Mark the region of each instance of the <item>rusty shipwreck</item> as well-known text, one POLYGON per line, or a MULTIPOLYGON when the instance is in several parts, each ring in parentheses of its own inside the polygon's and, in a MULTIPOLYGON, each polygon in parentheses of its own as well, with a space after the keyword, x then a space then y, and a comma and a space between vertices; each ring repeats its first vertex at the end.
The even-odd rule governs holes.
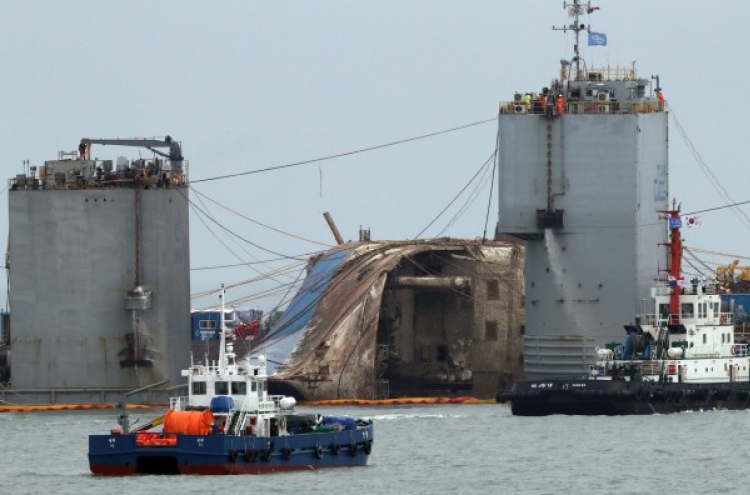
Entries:
POLYGON ((267 357, 269 365, 269 387, 272 393, 291 395, 301 400, 362 399, 380 399, 398 397, 468 395, 480 398, 493 398, 499 386, 509 385, 523 370, 522 343, 524 312, 523 284, 524 244, 512 239, 491 241, 450 239, 408 241, 364 241, 340 245, 310 260, 305 281, 281 319, 254 349, 267 357))

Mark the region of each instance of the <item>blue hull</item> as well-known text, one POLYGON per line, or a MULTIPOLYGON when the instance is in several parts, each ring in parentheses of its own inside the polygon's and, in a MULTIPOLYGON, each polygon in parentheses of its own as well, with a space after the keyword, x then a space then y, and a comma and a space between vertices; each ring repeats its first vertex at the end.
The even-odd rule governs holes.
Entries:
POLYGON ((260 474, 278 471, 305 470, 336 467, 366 466, 373 442, 373 424, 364 428, 332 432, 321 432, 272 437, 177 434, 175 445, 137 445, 135 434, 89 435, 89 461, 91 473, 99 475, 168 474, 260 474))

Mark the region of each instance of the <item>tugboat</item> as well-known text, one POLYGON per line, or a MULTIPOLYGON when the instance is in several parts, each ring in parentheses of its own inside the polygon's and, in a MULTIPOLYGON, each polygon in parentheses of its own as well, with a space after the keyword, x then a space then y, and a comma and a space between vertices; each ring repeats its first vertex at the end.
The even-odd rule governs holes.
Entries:
POLYGON ((299 415, 294 410, 296 402, 293 397, 268 395, 265 359, 261 356, 256 364, 237 362, 232 343, 227 341, 227 332, 223 318, 224 289, 222 285, 221 294, 220 349, 217 361, 193 364, 181 373, 188 378, 188 397, 172 397, 166 413, 139 427, 132 427, 126 411, 121 414, 118 421, 120 426, 109 433, 89 436, 89 463, 91 472, 96 475, 173 474, 259 474, 277 471, 306 470, 332 467, 365 466, 374 441, 372 420, 343 416, 299 415), (161 424, 161 431, 151 431, 161 424))
POLYGON ((718 284, 695 278, 686 283, 681 272, 682 250, 680 208, 673 203, 672 209, 660 212, 667 221, 670 238, 667 247, 669 258, 668 277, 650 291, 655 304, 653 313, 637 316, 633 324, 625 325, 627 336, 622 344, 612 343, 597 351, 598 361, 589 367, 588 375, 575 379, 567 378, 516 382, 510 391, 499 391, 496 402, 510 403, 512 414, 519 416, 542 416, 555 414, 591 415, 661 414, 688 411, 721 409, 734 410, 750 409, 750 354, 747 344, 735 342, 733 313, 723 311, 718 284))

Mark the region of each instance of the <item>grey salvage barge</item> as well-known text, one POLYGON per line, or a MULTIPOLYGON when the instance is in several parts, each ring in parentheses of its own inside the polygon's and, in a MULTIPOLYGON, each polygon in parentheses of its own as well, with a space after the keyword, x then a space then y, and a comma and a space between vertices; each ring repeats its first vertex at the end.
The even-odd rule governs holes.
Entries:
POLYGON ((300 400, 379 399, 395 397, 469 395, 480 398, 494 398, 498 385, 509 384, 522 372, 521 337, 523 330, 523 245, 516 240, 482 241, 451 239, 434 239, 411 241, 368 241, 341 245, 310 261, 306 280, 279 322, 256 347, 266 353, 270 367, 276 365, 269 380, 271 393, 292 395, 300 400))

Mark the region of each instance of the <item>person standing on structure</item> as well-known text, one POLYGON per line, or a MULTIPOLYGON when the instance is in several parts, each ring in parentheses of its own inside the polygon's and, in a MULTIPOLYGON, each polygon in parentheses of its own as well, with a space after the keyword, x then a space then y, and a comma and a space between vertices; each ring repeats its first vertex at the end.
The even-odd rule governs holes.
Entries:
POLYGON ((564 99, 562 93, 559 93, 557 97, 556 106, 557 114, 559 115, 563 115, 564 105, 564 99))

